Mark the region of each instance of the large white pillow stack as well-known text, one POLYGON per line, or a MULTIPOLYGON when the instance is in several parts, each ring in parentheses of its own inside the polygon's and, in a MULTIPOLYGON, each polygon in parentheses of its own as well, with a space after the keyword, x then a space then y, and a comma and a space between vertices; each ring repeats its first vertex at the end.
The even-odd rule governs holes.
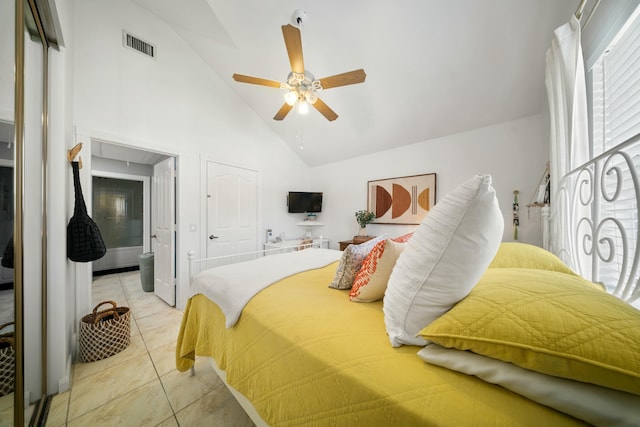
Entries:
POLYGON ((469 293, 485 271, 499 249, 504 227, 504 222, 489 175, 476 176, 460 185, 434 206, 418 228, 398 259, 389 279, 383 302, 385 324, 392 346, 397 347, 403 344, 425 346, 427 341, 416 335, 421 329, 446 312, 469 293))

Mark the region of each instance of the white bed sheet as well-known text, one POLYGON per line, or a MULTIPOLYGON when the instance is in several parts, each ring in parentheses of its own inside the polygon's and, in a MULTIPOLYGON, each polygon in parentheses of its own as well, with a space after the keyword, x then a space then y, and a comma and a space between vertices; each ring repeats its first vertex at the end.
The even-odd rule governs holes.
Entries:
POLYGON ((229 328, 235 325, 244 307, 258 292, 276 282, 292 275, 305 271, 324 267, 340 259, 342 252, 336 250, 315 248, 311 248, 303 250, 266 256, 249 261, 212 268, 204 271, 195 276, 191 285, 189 297, 199 294, 203 294, 218 305, 224 313, 226 321, 225 326, 229 328))

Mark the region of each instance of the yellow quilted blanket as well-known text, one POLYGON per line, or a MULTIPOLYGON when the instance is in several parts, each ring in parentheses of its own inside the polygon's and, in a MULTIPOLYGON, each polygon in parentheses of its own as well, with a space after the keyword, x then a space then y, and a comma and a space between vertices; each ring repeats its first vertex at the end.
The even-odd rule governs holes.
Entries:
POLYGON ((476 378, 425 363, 417 355, 418 347, 408 346, 392 349, 386 334, 381 303, 351 303, 347 292, 328 288, 336 268, 336 263, 327 267, 298 274, 283 280, 263 290, 247 304, 237 324, 226 330, 224 316, 215 304, 202 295, 195 295, 187 304, 178 340, 176 363, 179 370, 187 370, 192 364, 196 354, 213 357, 220 368, 226 370, 228 382, 248 398, 262 417, 272 426, 447 426, 500 426, 531 425, 548 426, 581 425, 581 422, 494 385, 486 383, 476 378))

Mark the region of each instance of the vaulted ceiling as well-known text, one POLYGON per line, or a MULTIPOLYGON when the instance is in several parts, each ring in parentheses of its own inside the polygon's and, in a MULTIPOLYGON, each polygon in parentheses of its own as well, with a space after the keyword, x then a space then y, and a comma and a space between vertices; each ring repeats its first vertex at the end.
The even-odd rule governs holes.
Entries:
POLYGON ((395 2, 380 0, 269 1, 259 0, 133 0, 168 23, 260 118, 312 167, 373 152, 462 132, 535 114, 545 111, 546 93, 544 82, 545 55, 555 28, 565 23, 576 10, 580 0, 407 0, 395 2), (237 73, 280 81, 286 80, 290 67, 281 29, 299 8, 309 16, 301 29, 305 68, 319 78, 362 68, 367 74, 365 83, 335 88, 320 92, 320 98, 338 114, 338 119, 330 122, 312 108, 308 115, 300 115, 293 111, 281 122, 272 119, 284 102, 282 89, 235 82, 231 75, 237 73))

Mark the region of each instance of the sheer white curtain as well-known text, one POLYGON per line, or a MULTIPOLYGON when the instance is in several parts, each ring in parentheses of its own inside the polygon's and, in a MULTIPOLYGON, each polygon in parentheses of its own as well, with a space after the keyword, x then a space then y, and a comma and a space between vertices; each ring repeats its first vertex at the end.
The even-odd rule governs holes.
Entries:
POLYGON ((551 220, 550 249, 563 259, 573 269, 579 261, 576 257, 577 251, 571 249, 574 245, 567 231, 571 229, 571 219, 568 212, 568 193, 561 191, 560 179, 576 166, 582 164, 589 159, 588 128, 588 117, 583 54, 582 56, 580 23, 574 14, 568 22, 555 30, 551 47, 547 50, 545 80, 547 88, 550 113, 550 164, 551 186, 551 220))

